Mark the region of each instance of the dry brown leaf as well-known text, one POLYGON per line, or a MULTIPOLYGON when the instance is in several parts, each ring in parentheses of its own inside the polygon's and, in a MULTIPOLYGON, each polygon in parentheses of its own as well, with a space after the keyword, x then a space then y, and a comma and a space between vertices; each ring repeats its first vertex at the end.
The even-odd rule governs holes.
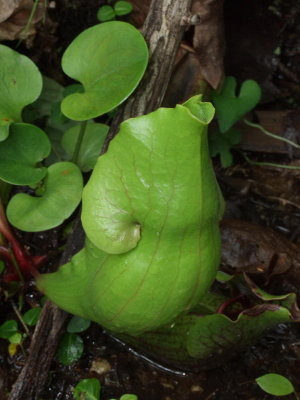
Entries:
POLYGON ((9 0, 11 1, 4 0, 0 0, 0 23, 4 21, 10 17, 17 7, 18 7, 21 0, 9 0))
POLYGON ((267 283, 271 277, 278 275, 281 282, 285 281, 299 292, 300 288, 300 257, 299 246, 289 240, 280 234, 267 227, 261 226, 247 221, 235 219, 224 219, 221 224, 222 244, 222 266, 227 272, 242 273, 263 274, 267 283))
MULTIPOLYGON (((200 68, 200 64, 199 59, 196 54, 185 50, 185 54, 178 61, 174 70, 166 95, 164 99, 163 105, 167 107, 173 107, 177 104, 182 102, 186 100, 193 95, 199 93, 200 89, 200 82, 204 79, 201 75, 200 68)), ((184 49, 181 48, 178 52, 179 56, 184 49)))
POLYGON ((194 47, 199 57, 201 73, 205 80, 215 89, 220 85, 224 77, 224 69, 223 60, 225 44, 224 44, 223 21, 223 0, 194 0, 192 12, 200 16, 200 24, 195 27, 193 42, 194 47))
POLYGON ((16 0, 9 2, 16 5, 10 8, 9 13, 6 5, 2 7, 2 3, 7 3, 3 0, 0 0, 0 18, 2 22, 0 24, 0 40, 15 40, 21 38, 23 39, 26 34, 26 38, 31 37, 36 33, 36 23, 41 20, 45 12, 44 7, 44 2, 40 2, 34 15, 31 24, 25 32, 24 31, 32 10, 34 4, 33 0, 16 0))

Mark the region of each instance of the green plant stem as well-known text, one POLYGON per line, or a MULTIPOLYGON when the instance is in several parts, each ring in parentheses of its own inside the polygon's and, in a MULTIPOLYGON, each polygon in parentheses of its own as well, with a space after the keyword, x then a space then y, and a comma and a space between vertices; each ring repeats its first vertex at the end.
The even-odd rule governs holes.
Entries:
POLYGON ((23 355, 26 359, 27 355, 26 352, 22 343, 19 344, 19 345, 21 349, 23 355))
POLYGON ((288 139, 277 135, 272 133, 272 132, 267 131, 264 127, 259 124, 254 123, 249 121, 246 119, 244 119, 244 123, 247 125, 258 129, 266 135, 278 140, 285 142, 290 145, 298 149, 300 149, 300 145, 299 145, 288 139))
POLYGON ((35 0, 28 19, 26 24, 22 32, 21 33, 23 37, 21 38, 20 39, 17 44, 17 48, 20 45, 26 36, 28 30, 31 24, 37 9, 39 2, 39 0, 35 0))
POLYGON ((84 121, 81 123, 79 135, 77 140, 73 155, 72 160, 72 162, 77 163, 80 150, 81 146, 84 136, 86 130, 87 122, 88 121, 84 121))
POLYGON ((25 322, 24 322, 23 318, 18 309, 15 303, 11 300, 10 302, 13 309, 16 315, 24 329, 28 337, 29 335, 30 337, 30 332, 25 322))
POLYGON ((11 256, 13 264, 13 265, 20 280, 23 285, 25 282, 25 280, 22 273, 18 263, 15 257, 15 255, 16 254, 12 253, 11 256))
POLYGON ((300 170, 300 166, 292 166, 280 164, 273 163, 267 162, 260 162, 251 160, 251 159, 242 152, 241 151, 239 152, 248 163, 254 165, 268 166, 278 168, 296 170, 300 170))

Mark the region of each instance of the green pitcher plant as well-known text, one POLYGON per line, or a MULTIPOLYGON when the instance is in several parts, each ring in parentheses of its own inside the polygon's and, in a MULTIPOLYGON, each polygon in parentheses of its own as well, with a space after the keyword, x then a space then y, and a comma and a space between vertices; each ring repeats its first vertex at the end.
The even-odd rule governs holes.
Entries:
MULTIPOLYGON (((67 48, 62 58, 62 70, 77 83, 65 89, 55 83, 55 95, 49 102, 44 93, 50 81, 42 77, 33 61, 0 44, 0 56, 6 61, 0 64, 0 71, 4 79, 0 84, 0 184, 29 186, 25 192, 13 194, 6 205, 6 215, 11 224, 24 231, 40 231, 50 229, 64 223, 82 201, 82 222, 86 235, 85 247, 56 272, 37 275, 37 287, 62 309, 96 322, 137 348, 147 348, 155 358, 161 353, 171 362, 183 362, 191 366, 200 359, 214 358, 237 341, 247 343, 270 326, 299 319, 294 295, 287 295, 285 300, 262 294, 250 284, 259 301, 248 309, 227 316, 224 310, 231 300, 210 292, 219 267, 221 246, 219 222, 223 215, 224 201, 215 176, 209 153, 207 128, 214 116, 214 106, 197 95, 175 108, 159 108, 151 113, 124 121, 105 154, 97 157, 110 127, 94 119, 115 109, 134 91, 143 76, 148 60, 148 50, 142 34, 130 24, 114 21, 96 25, 82 32, 67 48), (42 128, 33 124, 34 116, 47 118, 47 124, 42 128), (92 170, 91 176, 83 189, 83 174, 92 170), (212 299, 218 306, 210 307, 212 299)), ((0 203, 0 231, 11 244, 21 268, 32 271, 39 261, 29 257, 16 241, 5 218, 3 197, 0 203)), ((14 264, 8 260, 9 269, 14 264)))
POLYGON ((174 108, 161 108, 148 115, 130 119, 122 123, 118 135, 112 140, 107 153, 99 158, 88 183, 84 189, 82 203, 82 223, 88 239, 85 248, 57 273, 42 275, 38 280, 38 287, 54 302, 72 313, 95 321, 111 330, 135 335, 157 328, 192 308, 206 292, 214 280, 220 260, 220 246, 219 221, 222 214, 223 202, 208 152, 207 126, 214 116, 213 105, 202 102, 197 96, 174 108))

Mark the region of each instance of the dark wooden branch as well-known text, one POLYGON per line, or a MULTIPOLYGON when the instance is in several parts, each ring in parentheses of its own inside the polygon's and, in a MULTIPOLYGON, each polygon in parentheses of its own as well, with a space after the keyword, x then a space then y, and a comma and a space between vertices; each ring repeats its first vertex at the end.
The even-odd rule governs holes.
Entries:
MULTIPOLYGON (((15 383, 9 396, 9 400, 38 400, 47 380, 50 367, 53 358, 55 354, 61 330, 69 314, 60 309, 49 300, 43 308, 42 314, 36 327, 32 338, 28 357, 24 366, 15 383)), ((84 239, 84 234, 79 217, 75 221, 73 234, 69 238, 64 252, 60 261, 60 265, 65 264, 82 246, 84 239)))
POLYGON ((158 108, 161 104, 166 92, 173 68, 176 55, 186 26, 184 22, 190 13, 191 4, 192 0, 152 0, 148 15, 145 21, 142 31, 148 45, 150 54, 150 61, 146 72, 139 86, 135 92, 121 108, 117 113, 115 117, 103 148, 102 153, 106 151, 109 143, 117 132, 121 122, 129 118, 146 114, 153 111, 158 108))
MULTIPOLYGON (((152 0, 151 7, 143 28, 143 33, 150 50, 150 63, 144 78, 136 91, 120 109, 114 119, 107 139, 102 150, 102 154, 106 151, 110 141, 116 134, 120 123, 126 119, 151 112, 160 106, 166 91, 167 86, 170 79, 175 58, 185 27, 183 22, 188 14, 191 6, 191 0, 152 0)), ((43 390, 57 345, 60 333, 68 314, 60 309, 49 301, 44 308, 32 340, 27 361, 12 389, 9 400, 38 400, 43 390)), ((65 264, 72 255, 78 251, 83 245, 84 235, 80 222, 79 215, 73 233, 70 237, 60 263, 65 264)))

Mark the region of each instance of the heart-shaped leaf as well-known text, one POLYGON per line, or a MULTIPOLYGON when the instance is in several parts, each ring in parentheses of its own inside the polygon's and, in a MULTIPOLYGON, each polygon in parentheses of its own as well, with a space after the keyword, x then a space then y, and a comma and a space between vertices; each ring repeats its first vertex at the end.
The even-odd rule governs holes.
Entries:
POLYGON ((236 94, 236 89, 237 83, 234 77, 228 76, 225 80, 221 92, 215 91, 213 92, 212 97, 216 110, 220 131, 224 133, 228 130, 248 112, 256 106, 260 100, 261 96, 261 89, 257 82, 253 80, 247 80, 243 82, 238 97, 236 94))
MULTIPOLYGON (((109 128, 108 126, 103 124, 91 122, 87 124, 83 140, 81 144, 79 153, 77 163, 83 172, 87 172, 93 169, 99 156, 101 148, 103 144, 109 128)), ((75 126, 66 131, 62 139, 62 146, 71 159, 72 155, 73 156, 80 131, 81 126, 75 126)))
POLYGON ((30 104, 36 100, 40 94, 42 89, 42 78, 38 69, 32 61, 27 57, 20 54, 6 46, 0 44, 0 72, 1 76, 0 85, 0 141, 5 140, 9 133, 9 127, 12 122, 22 122, 21 115, 22 110, 26 105, 30 104))
POLYGON ((46 168, 42 166, 37 166, 37 164, 50 154, 51 147, 50 142, 46 134, 39 128, 33 125, 22 123, 15 123, 11 125, 9 137, 4 141, 0 142, 0 178, 6 182, 18 185, 32 185, 42 180, 45 176, 47 172, 46 168))
POLYGON ((76 120, 87 120, 101 115, 115 108, 129 96, 137 86, 145 71, 148 59, 148 50, 144 39, 138 30, 128 23, 113 21, 100 24, 87 29, 78 36, 70 45, 65 52, 62 59, 62 66, 65 73, 72 78, 82 83, 85 93, 77 93, 67 96, 62 103, 62 111, 68 118, 76 120))
POLYGON ((59 225, 67 218, 69 217, 81 201, 81 195, 83 184, 81 172, 75 164, 68 162, 61 162, 51 165, 48 169, 48 173, 45 179, 44 186, 44 192, 41 197, 35 197, 22 193, 16 194, 10 201, 7 207, 7 216, 10 223, 19 229, 26 231, 33 232, 50 229, 59 225))

